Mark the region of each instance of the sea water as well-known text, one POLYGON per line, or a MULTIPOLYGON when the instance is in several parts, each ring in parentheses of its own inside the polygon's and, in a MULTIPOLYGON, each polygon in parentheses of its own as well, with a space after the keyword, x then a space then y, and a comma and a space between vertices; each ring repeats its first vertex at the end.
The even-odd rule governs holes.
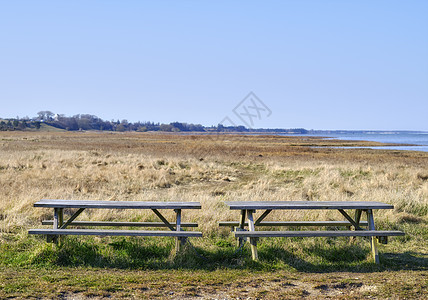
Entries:
MULTIPOLYGON (((428 132, 419 132, 415 133, 411 132, 360 132, 356 133, 351 132, 347 133, 323 133, 309 134, 306 136, 319 136, 343 140, 370 141, 385 143, 404 144, 411 144, 417 146, 391 146, 369 147, 352 147, 355 148, 386 149, 389 150, 400 150, 421 151, 428 152, 428 132)), ((343 148, 351 148, 349 147, 340 147, 343 148)))

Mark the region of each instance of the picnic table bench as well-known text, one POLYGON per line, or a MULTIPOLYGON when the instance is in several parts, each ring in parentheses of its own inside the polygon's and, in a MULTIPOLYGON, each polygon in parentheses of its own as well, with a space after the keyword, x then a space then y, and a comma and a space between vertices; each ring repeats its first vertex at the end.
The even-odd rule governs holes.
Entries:
POLYGON ((195 231, 185 231, 181 228, 188 227, 197 227, 198 223, 182 223, 182 210, 187 209, 201 209, 200 202, 165 202, 143 201, 109 201, 87 200, 47 200, 43 199, 35 203, 34 207, 54 208, 53 220, 43 220, 41 225, 53 225, 53 229, 30 229, 28 234, 42 234, 48 236, 48 241, 52 241, 57 242, 58 236, 67 235, 86 235, 109 236, 167 236, 176 238, 176 251, 178 252, 188 237, 201 237, 203 233, 195 231), (149 209, 153 211, 162 222, 123 222, 81 221, 74 221, 85 209, 149 209), (93 227, 104 226, 113 227, 117 226, 134 227, 165 227, 170 230, 121 230, 99 229, 85 229, 77 228, 68 230, 68 226, 79 227, 89 226, 93 227), (171 223, 158 211, 161 209, 172 209, 176 214, 175 222, 171 223), (64 218, 64 208, 73 209, 78 209, 65 222, 64 218))
POLYGON ((373 209, 393 209, 392 205, 379 202, 351 201, 248 201, 234 201, 225 203, 233 210, 241 210, 241 217, 238 222, 234 221, 220 222, 219 226, 229 226, 234 227, 234 233, 240 243, 242 243, 244 238, 249 238, 253 260, 258 260, 257 245, 257 238, 262 237, 336 237, 345 236, 354 237, 361 236, 370 238, 372 252, 373 258, 375 263, 379 263, 379 259, 377 245, 378 241, 385 241, 386 236, 401 236, 405 234, 400 231, 382 231, 376 230, 374 220, 373 209), (274 210, 321 210, 338 210, 345 219, 345 221, 262 221, 274 210), (353 227, 355 230, 322 230, 310 231, 306 230, 282 231, 255 231, 258 226, 315 226, 319 227, 330 226, 340 226, 353 227), (265 210, 255 221, 254 217, 256 210, 265 210), (352 217, 344 210, 355 210, 354 218, 352 217), (364 211, 367 216, 367 221, 361 221, 361 217, 364 211), (369 230, 361 228, 367 226, 369 230), (244 228, 248 225, 248 230, 244 228))

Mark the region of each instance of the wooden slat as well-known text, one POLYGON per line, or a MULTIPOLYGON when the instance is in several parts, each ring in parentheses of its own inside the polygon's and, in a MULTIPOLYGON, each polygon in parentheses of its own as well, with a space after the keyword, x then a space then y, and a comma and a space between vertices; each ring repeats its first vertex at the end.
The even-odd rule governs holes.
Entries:
MULTIPOLYGON (((137 227, 167 227, 167 225, 162 222, 112 222, 92 221, 74 221, 71 223, 67 225, 70 226, 112 226, 137 227)), ((181 226, 184 227, 198 227, 198 223, 182 223, 181 226)), ((53 225, 53 220, 43 220, 41 225, 53 225)))
POLYGON ((248 210, 279 209, 393 209, 393 206, 391 205, 379 202, 353 201, 233 201, 229 202, 224 202, 233 210, 240 210, 244 209, 248 210))
MULTIPOLYGON (((263 221, 256 225, 259 226, 349 226, 353 225, 350 222, 346 221, 263 221)), ((219 226, 237 227, 239 226, 239 222, 235 221, 221 221, 223 222, 219 222, 219 226)), ((358 224, 361 226, 368 226, 368 225, 367 221, 363 221, 358 224)), ((244 226, 248 226, 248 222, 245 222, 244 226)))
POLYGON ((85 235, 108 236, 160 236, 183 237, 202 237, 202 233, 194 231, 154 231, 132 230, 100 230, 78 229, 32 229, 27 232, 30 234, 56 235, 85 235))
POLYGON ((401 236, 405 234, 400 231, 382 231, 372 230, 370 231, 256 231, 252 232, 248 231, 238 231, 234 232, 236 237, 325 237, 358 236, 368 236, 372 237, 381 236, 401 236))
POLYGON ((87 200, 52 200, 44 199, 35 203, 34 207, 68 208, 88 208, 111 209, 201 209, 201 204, 198 202, 172 202, 138 201, 109 201, 87 200))

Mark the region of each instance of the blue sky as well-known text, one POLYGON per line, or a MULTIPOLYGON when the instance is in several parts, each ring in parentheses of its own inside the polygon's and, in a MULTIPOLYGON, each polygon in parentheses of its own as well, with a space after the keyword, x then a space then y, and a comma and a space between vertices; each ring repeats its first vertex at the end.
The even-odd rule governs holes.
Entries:
POLYGON ((163 122, 179 121, 214 125, 229 117, 235 124, 243 124, 232 111, 251 90, 273 112, 255 120, 254 127, 329 129, 428 130, 428 1, 183 1, 95 1, 0 1, 0 117, 36 116, 38 111, 47 110, 68 115, 87 113, 106 119, 120 119, 163 122))

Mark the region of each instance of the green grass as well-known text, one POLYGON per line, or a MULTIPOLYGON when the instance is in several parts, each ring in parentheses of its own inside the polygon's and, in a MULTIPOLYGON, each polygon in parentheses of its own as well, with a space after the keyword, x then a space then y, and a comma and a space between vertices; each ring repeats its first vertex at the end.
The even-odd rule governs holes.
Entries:
POLYGON ((252 261, 248 244, 236 252, 235 241, 231 236, 199 239, 191 239, 195 247, 188 245, 177 256, 174 251, 175 241, 169 238, 67 237, 58 245, 48 243, 41 237, 27 236, 23 233, 20 238, 12 238, 0 246, 0 297, 42 297, 53 298, 77 295, 82 297, 145 298, 191 297, 216 295, 221 291, 227 292, 229 296, 239 297, 243 295, 256 298, 299 298, 303 296, 320 296, 341 291, 358 291, 359 297, 393 297, 416 299, 424 295, 428 265, 427 254, 409 251, 393 251, 398 247, 406 247, 407 239, 393 238, 388 245, 380 247, 381 266, 371 263, 369 241, 361 238, 351 244, 348 238, 282 238, 260 239, 259 244, 259 262, 252 261), (392 284, 400 278, 401 285, 392 284), (375 290, 369 290, 372 285, 378 286, 375 290))
POLYGON ((422 251, 419 255, 417 250, 418 244, 423 245, 428 233, 425 223, 418 226, 403 224, 392 229, 405 229, 407 234, 403 237, 390 237, 388 245, 380 245, 381 265, 373 265, 369 243, 366 238, 358 238, 351 243, 349 238, 279 238, 259 239, 259 262, 252 262, 248 243, 240 249, 236 249, 236 242, 231 235, 190 239, 181 253, 175 255, 175 240, 171 238, 159 237, 146 238, 122 237, 107 237, 103 238, 93 237, 72 236, 64 237, 58 245, 46 242, 43 236, 28 236, 24 233, 5 242, 0 245, 0 266, 9 267, 42 268, 77 267, 108 268, 146 270, 167 270, 180 269, 213 270, 218 268, 260 270, 258 271, 296 270, 305 272, 367 271, 390 269, 398 270, 405 269, 421 269, 428 270, 428 263, 422 251), (408 251, 397 251, 407 249, 408 251))
POLYGON ((7 233, 3 233, 0 248, 0 298, 12 297, 23 298, 95 297, 153 299, 197 297, 214 298, 236 298, 297 299, 308 296, 315 298, 337 297, 346 294, 351 299, 363 299, 368 297, 420 299, 426 295, 428 268, 428 256, 425 250, 428 237, 428 228, 423 220, 416 222, 405 218, 397 222, 383 221, 377 224, 384 229, 404 230, 407 234, 403 237, 391 237, 388 244, 379 246, 381 264, 377 265, 372 262, 369 240, 358 237, 352 244, 348 238, 272 238, 259 240, 259 262, 252 261, 250 248, 247 242, 242 249, 237 249, 235 240, 228 230, 220 228, 218 234, 201 238, 192 238, 179 254, 175 254, 175 242, 174 238, 160 237, 141 238, 137 237, 106 237, 70 236, 63 238, 58 245, 47 243, 44 237, 28 235, 23 228, 7 233))

